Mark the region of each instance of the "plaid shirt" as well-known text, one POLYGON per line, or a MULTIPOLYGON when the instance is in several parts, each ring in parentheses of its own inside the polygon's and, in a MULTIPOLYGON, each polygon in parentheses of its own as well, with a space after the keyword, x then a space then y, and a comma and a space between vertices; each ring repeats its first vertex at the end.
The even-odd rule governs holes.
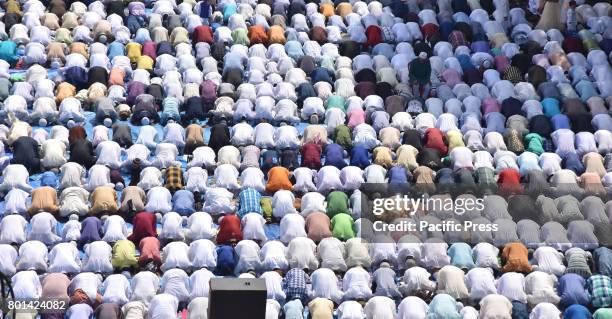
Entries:
POLYGON ((240 207, 238 211, 237 210, 237 214, 241 219, 245 215, 249 213, 257 213, 263 215, 263 211, 260 204, 261 195, 258 191, 253 188, 246 188, 239 193, 239 197, 240 207))
POLYGON ((449 42, 452 44, 453 48, 456 48, 460 46, 465 46, 469 47, 470 45, 465 38, 465 36, 461 31, 455 30, 456 31, 452 31, 448 37, 449 42))
POLYGON ((592 275, 587 281, 587 285, 590 296, 591 303, 594 307, 599 308, 609 307, 612 306, 612 280, 610 277, 603 275, 592 275))
POLYGON ((393 31, 390 27, 381 27, 382 32, 385 42, 394 42, 395 40, 395 35, 393 31))
POLYGON ((297 268, 293 268, 287 272, 283 283, 284 291, 288 300, 299 299, 303 301, 307 301, 308 297, 307 291, 307 287, 308 275, 301 269, 297 268))
POLYGON ((182 168, 179 166, 172 166, 168 168, 167 167, 165 174, 166 184, 165 182, 165 187, 171 191, 175 191, 178 190, 183 189, 183 175, 182 168))
POLYGON ((476 180, 479 185, 496 185, 497 182, 495 178, 495 173, 492 169, 485 167, 481 167, 477 169, 476 168, 475 174, 476 180))

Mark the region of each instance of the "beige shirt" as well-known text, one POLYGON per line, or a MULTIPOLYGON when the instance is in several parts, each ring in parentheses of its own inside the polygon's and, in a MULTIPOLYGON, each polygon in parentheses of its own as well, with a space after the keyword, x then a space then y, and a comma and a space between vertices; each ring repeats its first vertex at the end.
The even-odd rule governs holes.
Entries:
POLYGON ((400 139, 400 132, 397 128, 391 127, 384 127, 386 128, 382 128, 379 132, 379 140, 381 141, 382 145, 388 147, 392 149, 396 149, 400 144, 401 146, 400 139))
POLYGON ((327 144, 327 131, 325 127, 321 125, 310 125, 305 128, 302 141, 303 144, 310 143, 320 144, 323 145, 327 144))
POLYGON ((123 190, 120 211, 125 213, 129 211, 129 206, 128 204, 130 200, 132 203, 132 208, 137 212, 144 210, 146 198, 146 195, 143 189, 137 186, 128 186, 123 190))
POLYGON ((117 196, 116 192, 113 187, 107 186, 98 186, 94 191, 91 196, 92 208, 91 206, 90 213, 92 215, 97 215, 103 212, 109 213, 113 213, 117 211, 118 207, 117 202, 117 196))
POLYGON ((313 300, 308 304, 310 315, 310 319, 333 319, 333 312, 334 306, 332 301, 324 298, 317 298, 313 300))
POLYGON ((391 150, 387 147, 383 146, 378 146, 380 147, 376 147, 373 151, 373 155, 374 163, 382 166, 388 169, 392 166, 392 161, 393 163, 391 150))
POLYGON ((416 148, 411 145, 401 145, 396 151, 396 163, 404 166, 411 171, 415 169, 419 166, 417 162, 417 156, 419 152, 416 148))
POLYGON ((604 176, 607 172, 604 166, 604 159, 599 153, 591 152, 583 155, 582 161, 586 168, 586 172, 590 172, 598 174, 600 178, 604 176))

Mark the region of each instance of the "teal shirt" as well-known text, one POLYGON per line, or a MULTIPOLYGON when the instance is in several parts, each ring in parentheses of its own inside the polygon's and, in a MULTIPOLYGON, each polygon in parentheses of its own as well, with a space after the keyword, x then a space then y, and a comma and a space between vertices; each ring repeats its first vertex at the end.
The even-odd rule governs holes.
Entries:
POLYGON ((470 269, 475 266, 474 261, 472 255, 472 249, 468 244, 464 243, 454 243, 448 250, 448 254, 451 259, 452 265, 461 268, 465 268, 470 269))
POLYGON ((461 314, 459 313, 457 303, 453 297, 447 294, 439 294, 434 297, 429 306, 428 314, 427 315, 427 319, 458 319, 462 318, 461 314))
POLYGON ((424 61, 419 58, 416 58, 409 63, 409 77, 410 81, 416 81, 421 84, 425 84, 430 81, 431 73, 432 69, 429 60, 424 61))

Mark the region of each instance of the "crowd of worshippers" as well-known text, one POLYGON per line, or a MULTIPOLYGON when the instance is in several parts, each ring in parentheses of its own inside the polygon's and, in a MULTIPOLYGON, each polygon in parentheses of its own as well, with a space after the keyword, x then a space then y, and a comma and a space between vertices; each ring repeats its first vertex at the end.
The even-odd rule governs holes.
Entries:
POLYGON ((404 1, 176 0, 137 1, 5 0, 0 5, 0 208, 0 273, 10 278, 15 299, 66 300, 65 310, 55 313, 20 312, 9 318, 130 319, 206 318, 211 277, 264 278, 267 286, 266 319, 448 319, 556 319, 612 319, 612 84, 612 5, 607 1, 577 0, 410 0, 404 1), (373 199, 391 198, 399 193, 438 199, 483 199, 483 208, 460 213, 441 208, 409 214, 393 211, 379 218, 370 214, 373 199), (375 221, 391 224, 403 222, 496 224, 495 230, 376 232, 375 221), (374 196, 364 202, 363 193, 374 196))

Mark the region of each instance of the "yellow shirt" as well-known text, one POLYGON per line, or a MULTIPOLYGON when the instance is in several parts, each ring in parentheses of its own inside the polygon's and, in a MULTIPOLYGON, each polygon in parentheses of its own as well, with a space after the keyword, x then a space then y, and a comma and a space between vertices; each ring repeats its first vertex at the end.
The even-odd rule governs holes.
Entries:
POLYGON ((10 0, 6 2, 6 12, 9 13, 14 13, 20 15, 22 15, 20 6, 18 2, 13 0, 10 0))
POLYGON ((465 146, 461 132, 457 130, 451 130, 446 133, 447 135, 447 139, 449 147, 449 152, 454 148, 456 147, 460 147, 465 146))
POLYGON ((138 59, 142 54, 142 48, 141 44, 133 42, 131 42, 126 45, 127 56, 129 57, 131 63, 136 63, 138 59))
POLYGON ((113 267, 120 269, 125 268, 129 268, 137 265, 138 261, 136 257, 136 251, 134 243, 132 241, 125 239, 127 240, 120 240, 115 243, 112 250, 112 263, 113 267))
POLYGON ((150 57, 146 55, 141 55, 143 56, 138 57, 137 62, 137 69, 153 70, 154 64, 154 60, 150 57))

